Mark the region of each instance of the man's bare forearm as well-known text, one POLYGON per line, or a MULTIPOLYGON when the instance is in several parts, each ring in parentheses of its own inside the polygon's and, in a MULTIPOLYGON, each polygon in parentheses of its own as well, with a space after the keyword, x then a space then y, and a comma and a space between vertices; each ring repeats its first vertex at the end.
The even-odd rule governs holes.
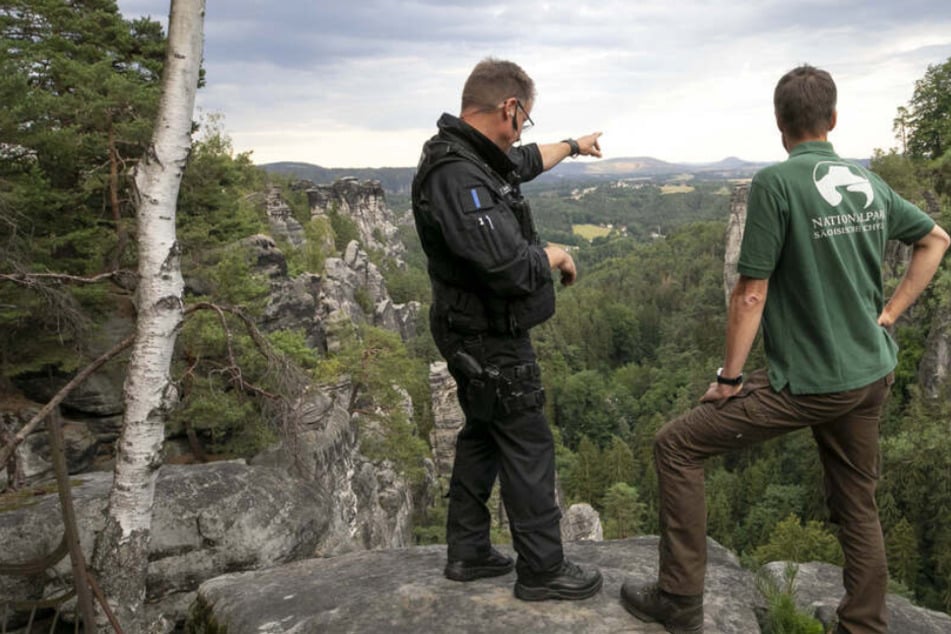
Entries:
POLYGON ((949 235, 940 227, 935 225, 932 230, 915 244, 911 260, 904 276, 892 296, 887 303, 878 319, 878 323, 883 326, 892 326, 897 320, 918 297, 928 285, 936 272, 949 245, 949 235))

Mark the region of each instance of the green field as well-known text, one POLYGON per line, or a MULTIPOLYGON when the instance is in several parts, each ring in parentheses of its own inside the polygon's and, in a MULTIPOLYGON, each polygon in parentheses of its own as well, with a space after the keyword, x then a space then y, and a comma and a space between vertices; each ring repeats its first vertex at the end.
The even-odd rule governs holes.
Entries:
POLYGON ((608 236, 612 230, 611 228, 592 224, 576 224, 572 226, 572 233, 581 237, 589 241, 595 238, 608 236))
POLYGON ((672 185, 670 184, 666 184, 661 186, 661 193, 664 194, 685 193, 689 193, 695 191, 695 188, 692 186, 681 184, 672 185))

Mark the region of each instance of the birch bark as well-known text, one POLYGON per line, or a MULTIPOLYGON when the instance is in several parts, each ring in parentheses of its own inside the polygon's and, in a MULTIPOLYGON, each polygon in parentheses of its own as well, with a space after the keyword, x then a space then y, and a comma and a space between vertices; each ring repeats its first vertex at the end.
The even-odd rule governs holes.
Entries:
MULTIPOLYGON (((171 0, 167 47, 160 104, 151 145, 136 169, 134 178, 138 228, 137 331, 124 387, 125 410, 122 433, 117 446, 117 459, 104 530, 98 538, 93 561, 103 589, 125 632, 146 632, 152 628, 143 615, 154 490, 159 469, 167 414, 176 399, 169 372, 176 338, 183 316, 183 284, 176 233, 176 201, 191 142, 192 118, 202 56, 205 0, 171 0)), ((111 631, 100 622, 99 631, 111 631)))

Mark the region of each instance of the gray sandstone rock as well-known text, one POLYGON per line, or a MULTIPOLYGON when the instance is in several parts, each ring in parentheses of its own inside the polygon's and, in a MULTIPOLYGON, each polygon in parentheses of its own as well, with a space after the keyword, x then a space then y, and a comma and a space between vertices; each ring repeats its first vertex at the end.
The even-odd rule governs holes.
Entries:
POLYGON ((269 189, 266 199, 266 211, 269 224, 272 234, 288 242, 295 247, 300 247, 306 243, 304 231, 302 226, 293 215, 292 210, 282 196, 279 188, 273 186, 269 189))
POLYGON ((352 220, 356 224, 362 244, 369 248, 381 250, 388 256, 398 260, 405 251, 405 247, 398 238, 398 217, 386 205, 384 191, 379 181, 360 181, 355 178, 342 178, 329 185, 316 185, 307 191, 312 216, 327 216, 333 211, 352 220))
MULTIPOLYGON (((223 462, 192 466, 162 466, 157 483, 152 523, 147 589, 148 610, 153 614, 164 614, 178 620, 184 619, 183 607, 189 604, 197 587, 203 581, 229 571, 263 568, 312 556, 329 527, 325 494, 312 483, 288 477, 284 470, 246 465, 239 462, 223 462)), ((25 561, 53 551, 62 537, 62 520, 57 494, 40 496, 33 504, 0 514, 0 541, 3 545, 3 560, 8 562, 25 561)), ((73 488, 81 545, 88 561, 91 557, 96 534, 102 529, 112 474, 98 471, 75 478, 82 483, 73 488)), ((16 599, 37 598, 61 591, 60 578, 69 579, 71 574, 68 557, 44 575, 25 580, 0 575, 0 597, 16 599)))
MULTIPOLYGON (((795 564, 797 571, 794 583, 797 607, 806 613, 813 614, 825 623, 835 615, 835 609, 843 592, 842 569, 835 565, 817 562, 795 564)), ((886 603, 889 613, 889 631, 898 634, 946 634, 951 631, 951 616, 938 612, 915 606, 908 600, 898 595, 889 594, 886 603)), ((763 572, 782 584, 787 562, 772 562, 763 566, 763 572)))
MULTIPOLYGON (((641 622, 628 614, 619 603, 619 587, 627 575, 645 583, 656 577, 657 539, 650 536, 619 541, 595 543, 582 542, 565 545, 567 554, 573 561, 599 567, 606 581, 600 594, 581 602, 523 602, 513 597, 514 574, 468 583, 453 582, 443 578, 444 546, 435 546, 351 554, 333 558, 304 561, 263 571, 226 575, 203 583, 199 591, 194 623, 219 625, 230 634, 335 633, 387 632, 391 633, 482 632, 609 633, 622 632, 663 633, 661 626, 641 622)), ((758 600, 751 573, 741 568, 732 554, 711 541, 705 615, 707 633, 752 634, 760 632, 753 612, 758 600)))

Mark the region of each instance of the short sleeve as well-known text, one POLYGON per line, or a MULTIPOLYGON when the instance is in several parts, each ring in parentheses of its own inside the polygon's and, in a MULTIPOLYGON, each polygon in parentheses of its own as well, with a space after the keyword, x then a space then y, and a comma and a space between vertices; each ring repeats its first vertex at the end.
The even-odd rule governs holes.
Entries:
POLYGON ((898 240, 906 244, 914 243, 931 231, 935 223, 928 215, 915 205, 903 198, 886 185, 889 196, 887 223, 888 239, 898 240))
POLYGON ((747 214, 737 268, 739 273, 751 278, 764 279, 771 275, 780 257, 786 236, 788 215, 788 206, 764 184, 755 178, 750 188, 747 209, 747 214))

